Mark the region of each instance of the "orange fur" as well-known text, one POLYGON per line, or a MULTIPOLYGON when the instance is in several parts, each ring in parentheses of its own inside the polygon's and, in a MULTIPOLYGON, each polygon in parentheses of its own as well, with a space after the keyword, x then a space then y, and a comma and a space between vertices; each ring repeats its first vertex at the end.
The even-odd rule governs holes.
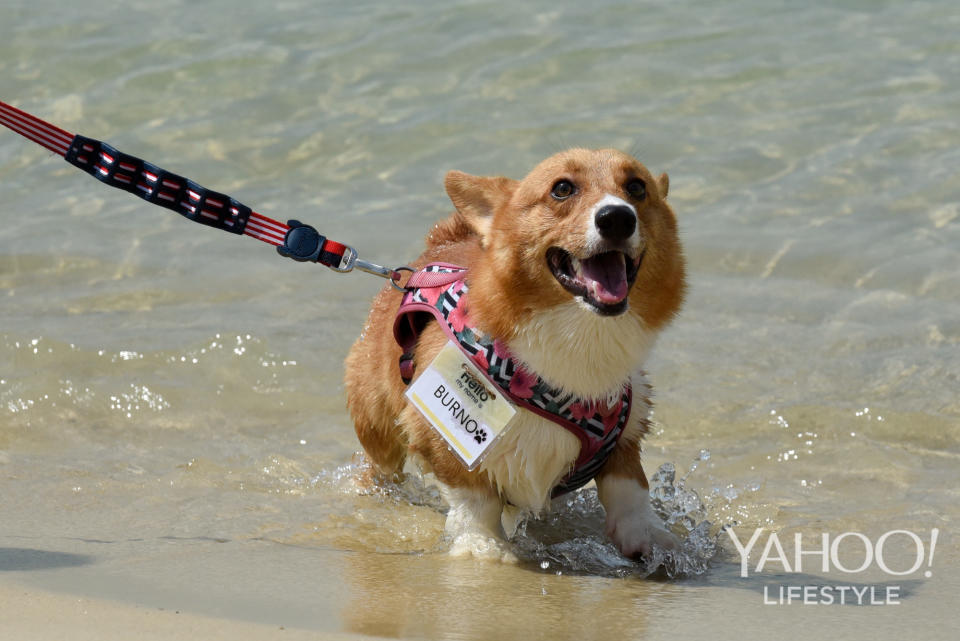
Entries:
MULTIPOLYGON (((568 307, 575 298, 552 274, 545 255, 550 247, 559 247, 577 257, 587 250, 585 231, 591 223, 591 208, 607 194, 629 201, 637 213, 637 228, 644 255, 628 297, 627 311, 651 336, 664 327, 678 311, 684 297, 684 265, 674 213, 667 203, 668 177, 664 174, 655 178, 640 162, 618 151, 573 149, 546 159, 521 181, 504 178, 482 178, 450 171, 444 184, 456 211, 427 234, 425 251, 412 266, 417 268, 438 260, 468 267, 469 310, 474 323, 486 333, 508 344, 523 334, 526 340, 543 313, 568 307), (550 194, 558 180, 569 180, 578 187, 575 195, 561 201, 550 194), (642 180, 646 187, 645 199, 630 199, 623 186, 632 180, 642 180)), ((386 286, 375 298, 367 324, 346 360, 346 383, 349 407, 361 445, 382 475, 399 473, 408 454, 415 454, 445 485, 495 495, 499 484, 483 466, 469 472, 447 448, 443 440, 406 400, 397 362, 401 353, 390 331, 402 294, 386 286)), ((630 478, 645 489, 648 485, 640 461, 640 441, 648 426, 639 402, 632 422, 599 477, 630 478)), ((422 371, 448 339, 436 323, 430 322, 421 335, 415 354, 416 372, 422 371)), ((561 353, 575 348, 562 336, 541 337, 561 353)), ((635 362, 617 378, 624 385, 643 363, 635 362)), ((606 363, 571 363, 573 371, 605 367, 606 363)), ((646 388, 634 389, 637 401, 647 400, 646 388)), ((536 457, 536 452, 516 452, 516 456, 536 457)), ((569 313, 594 314, 586 308, 569 313)), ((592 323, 619 322, 603 318, 592 323)))

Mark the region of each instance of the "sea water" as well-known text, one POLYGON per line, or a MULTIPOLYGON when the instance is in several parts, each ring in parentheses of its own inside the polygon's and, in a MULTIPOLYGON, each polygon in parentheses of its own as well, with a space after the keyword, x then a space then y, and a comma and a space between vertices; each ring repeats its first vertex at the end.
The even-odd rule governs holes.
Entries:
MULTIPOLYGON (((416 257, 427 229, 452 210, 441 185, 448 169, 519 178, 542 158, 567 146, 615 146, 670 174, 670 198, 679 218, 691 282, 683 312, 660 339, 647 368, 656 391, 654 427, 643 448, 655 506, 686 543, 660 570, 623 559, 605 538, 602 509, 592 488, 558 502, 543 520, 527 520, 512 542, 517 565, 451 560, 444 554, 443 505, 429 479, 415 477, 371 495, 355 487, 358 446, 344 405, 343 359, 382 280, 279 259, 271 247, 200 226, 105 187, 12 132, 0 132, 0 582, 315 630, 405 638, 947 638, 960 589, 960 11, 946 0, 923 2, 6 2, 0 7, 0 99, 226 193, 266 215, 313 224, 364 257, 394 267, 416 257), (898 586, 900 603, 870 607, 774 602, 790 586, 898 586), (890 574, 874 563, 855 571, 884 535, 904 530, 923 542, 918 570, 906 575, 890 574), (744 544, 760 528, 745 577, 731 532, 744 544), (834 560, 818 555, 824 534, 839 546, 834 560), (802 571, 796 572, 794 538, 800 536, 802 571)), ((888 535, 881 556, 894 574, 914 565, 915 541, 906 534, 888 535)))

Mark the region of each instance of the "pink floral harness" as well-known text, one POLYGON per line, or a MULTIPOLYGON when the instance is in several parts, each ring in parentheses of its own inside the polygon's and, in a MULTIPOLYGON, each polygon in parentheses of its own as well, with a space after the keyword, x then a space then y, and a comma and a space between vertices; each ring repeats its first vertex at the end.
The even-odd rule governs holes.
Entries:
POLYGON ((612 404, 582 399, 553 387, 514 361, 503 342, 485 335, 470 324, 465 268, 445 263, 431 263, 411 277, 395 319, 394 336, 404 353, 400 360, 401 375, 407 384, 413 377, 413 354, 421 331, 430 320, 437 320, 444 331, 495 385, 520 406, 560 425, 576 436, 581 442, 580 453, 572 469, 552 491, 554 497, 578 489, 593 479, 603 466, 616 445, 627 424, 631 408, 632 388, 628 384, 617 402, 612 404))

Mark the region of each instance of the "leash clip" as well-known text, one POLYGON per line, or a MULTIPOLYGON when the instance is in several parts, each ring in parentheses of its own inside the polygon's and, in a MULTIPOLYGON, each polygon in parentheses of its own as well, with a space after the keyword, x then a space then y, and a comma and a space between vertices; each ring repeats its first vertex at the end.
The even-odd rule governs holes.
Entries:
POLYGON ((356 269, 390 280, 392 286, 399 291, 407 291, 405 287, 401 286, 399 282, 402 276, 401 271, 415 272, 410 266, 404 266, 393 269, 382 266, 359 258, 358 253, 353 247, 347 246, 339 266, 330 268, 339 273, 346 273, 356 269))
MULTIPOLYGON (((313 227, 295 220, 288 220, 289 229, 286 233, 283 244, 276 247, 281 256, 287 257, 299 262, 318 262, 327 239, 313 227)), ((394 288, 400 291, 407 291, 399 283, 402 271, 415 272, 412 268, 405 266, 392 269, 367 261, 360 259, 357 250, 351 246, 341 245, 345 249, 338 264, 332 265, 324 261, 320 263, 339 273, 346 273, 356 269, 384 278, 389 279, 394 288)))

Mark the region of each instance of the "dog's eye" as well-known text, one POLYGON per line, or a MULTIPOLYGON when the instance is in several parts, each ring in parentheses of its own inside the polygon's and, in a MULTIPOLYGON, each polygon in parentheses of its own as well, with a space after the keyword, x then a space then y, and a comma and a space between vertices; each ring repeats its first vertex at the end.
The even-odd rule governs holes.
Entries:
POLYGON ((557 200, 565 200, 576 192, 576 188, 574 184, 568 180, 561 180, 555 183, 551 191, 551 196, 557 200))
POLYGON ((646 188, 645 184, 642 180, 637 179, 627 182, 624 189, 633 199, 642 200, 646 197, 646 188))

